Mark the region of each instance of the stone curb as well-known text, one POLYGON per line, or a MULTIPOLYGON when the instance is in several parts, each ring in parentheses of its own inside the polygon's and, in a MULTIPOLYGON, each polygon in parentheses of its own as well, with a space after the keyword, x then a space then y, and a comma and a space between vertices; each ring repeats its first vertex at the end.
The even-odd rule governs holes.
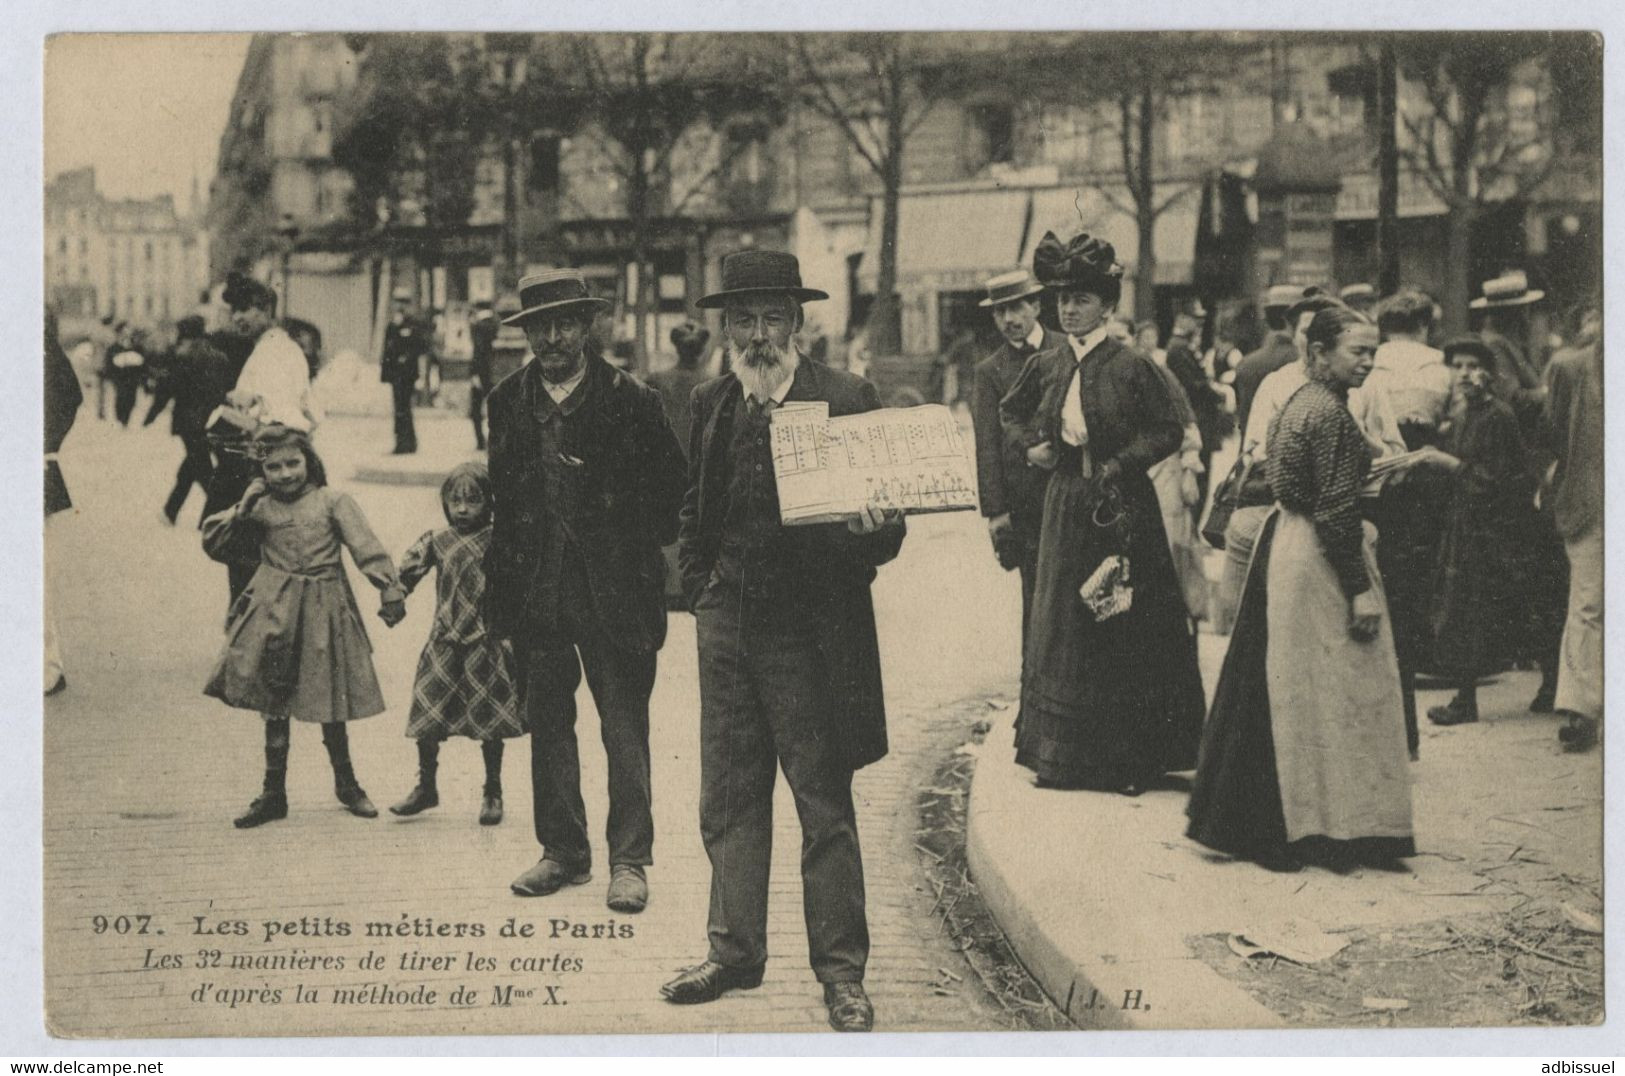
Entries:
MULTIPOLYGON (((1021 769, 997 747, 1012 742, 1013 716, 1000 717, 984 746, 971 787, 967 825, 967 854, 970 870, 986 904, 1024 965, 1055 1003, 1083 1030, 1142 1030, 1271 1028, 1285 1026, 1281 1018, 1191 954, 1184 937, 1172 928, 1135 916, 1133 907, 1110 909, 1118 914, 1096 914, 1085 933, 1063 922, 1069 901, 1041 880, 1025 876, 1015 863, 1016 853, 1047 837, 1020 793, 1031 791, 1021 769), (1112 952, 1102 952, 1096 940, 1105 940, 1112 952)), ((1125 846, 1109 863, 1133 862, 1134 848, 1125 846)))

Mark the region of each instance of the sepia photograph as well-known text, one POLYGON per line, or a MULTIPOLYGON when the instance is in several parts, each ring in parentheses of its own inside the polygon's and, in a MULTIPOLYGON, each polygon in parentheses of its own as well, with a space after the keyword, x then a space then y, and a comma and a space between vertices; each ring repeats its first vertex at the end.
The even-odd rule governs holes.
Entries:
POLYGON ((43 984, 43 1033, 55 1042, 310 1037, 1024 1032, 1595 1028, 1603 1023, 1604 34, 1589 30, 1089 30, 1069 30, 567 31, 57 32, 43 38, 43 984))

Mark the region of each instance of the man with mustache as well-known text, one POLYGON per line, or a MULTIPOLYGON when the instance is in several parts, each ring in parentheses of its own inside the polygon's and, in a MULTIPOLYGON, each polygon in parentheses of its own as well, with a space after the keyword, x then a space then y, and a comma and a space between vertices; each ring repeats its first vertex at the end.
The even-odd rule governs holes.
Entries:
POLYGON ((488 398, 490 475, 494 494, 493 533, 486 559, 488 629, 513 642, 521 703, 531 738, 534 825, 544 856, 510 885, 520 896, 542 896, 591 880, 591 855, 580 783, 575 694, 584 670, 595 703, 608 762, 608 906, 618 912, 641 912, 648 899, 646 869, 653 861, 648 705, 666 629, 661 546, 675 539, 684 483, 684 459, 657 392, 608 364, 598 352, 590 332, 595 312, 609 304, 590 295, 580 272, 564 268, 529 276, 520 282, 521 310, 503 321, 523 327, 535 359, 497 385, 488 398))
POLYGON ((685 593, 697 620, 701 697, 701 832, 712 867, 706 960, 662 987, 663 997, 675 1004, 710 1002, 730 990, 758 987, 765 965, 774 776, 781 765, 795 801, 803 836, 801 864, 810 956, 834 1028, 867 1032, 874 1012, 862 984, 869 947, 861 861, 851 787, 854 771, 886 754, 885 716, 871 587, 878 566, 897 556, 905 531, 901 518, 871 505, 850 522, 791 526, 781 524, 770 440, 772 411, 782 405, 822 400, 832 417, 877 409, 880 398, 870 382, 805 358, 790 343, 802 320, 801 303, 827 298, 826 293, 802 286, 797 259, 783 252, 752 250, 723 258, 723 289, 698 301, 701 308, 721 308, 734 356, 733 370, 693 391, 688 492, 681 513, 679 558, 685 593))

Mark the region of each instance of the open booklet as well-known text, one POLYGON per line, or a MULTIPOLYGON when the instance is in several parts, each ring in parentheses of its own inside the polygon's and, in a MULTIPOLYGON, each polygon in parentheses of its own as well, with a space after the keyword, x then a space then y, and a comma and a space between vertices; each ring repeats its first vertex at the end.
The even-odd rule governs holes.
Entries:
POLYGON ((831 419, 825 402, 787 403, 772 415, 772 449, 782 522, 788 525, 843 521, 856 517, 868 502, 912 513, 976 509, 978 501, 974 462, 953 414, 943 404, 883 409, 831 419))

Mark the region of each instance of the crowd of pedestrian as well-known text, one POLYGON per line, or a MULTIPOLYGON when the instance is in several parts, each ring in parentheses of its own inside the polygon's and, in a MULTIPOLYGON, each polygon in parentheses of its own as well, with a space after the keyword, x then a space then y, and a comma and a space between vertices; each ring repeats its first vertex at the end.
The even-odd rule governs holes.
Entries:
MULTIPOLYGON (((820 403, 835 417, 881 406, 873 384, 803 353, 803 305, 823 299, 789 254, 751 249, 723 259, 721 287, 697 305, 721 311, 727 355, 721 377, 701 373, 711 333, 693 322, 672 331, 679 365, 643 383, 604 356, 595 327, 606 304, 575 269, 537 273, 474 317, 471 418, 490 463, 458 466, 441 487, 442 514, 397 562, 376 538, 355 500, 330 486, 310 434, 323 419, 310 391, 320 333, 277 317, 277 293, 245 275, 226 281, 229 329, 187 316, 164 350, 115 325, 101 365, 122 425, 148 378, 150 425, 167 406, 185 454, 162 515, 174 525, 194 484, 204 489, 203 548, 227 567, 228 626, 206 693, 263 720, 264 782, 237 826, 247 830, 287 818, 286 770, 293 723, 320 725, 343 807, 363 819, 378 816, 351 759, 346 725, 386 710, 343 550, 380 594, 378 616, 391 628, 405 620, 407 595, 434 572, 435 608, 412 687, 405 731, 416 747, 416 784, 390 811, 406 817, 439 807, 438 756, 449 737, 478 740, 486 764, 478 822, 501 823, 504 741, 528 734, 537 861, 511 883, 515 894, 541 897, 592 878, 574 700, 583 676, 597 706, 609 770, 607 905, 628 914, 645 908, 654 844, 648 713, 670 606, 695 614, 701 695, 699 828, 713 869, 705 958, 662 989, 673 1004, 700 1003, 760 984, 766 952, 773 782, 782 769, 799 812, 810 959, 835 1028, 867 1031, 874 1016, 862 983, 869 946, 852 774, 886 754, 886 716, 871 584, 905 539, 901 515, 876 502, 847 522, 786 527, 780 519, 769 434, 776 409, 820 403), (493 383, 492 346, 502 323, 523 330, 533 360, 493 383)), ((981 508, 998 564, 1020 575, 1022 657, 1015 757, 1040 787, 1137 796, 1151 788, 1190 788, 1188 837, 1277 870, 1313 863, 1395 866, 1416 851, 1408 764, 1420 751, 1413 684, 1421 672, 1446 679, 1456 695, 1425 716, 1446 728, 1480 721, 1478 684, 1520 661, 1543 672, 1531 710, 1560 712, 1565 749, 1593 748, 1601 721, 1601 336, 1598 304, 1577 310, 1562 346, 1546 363, 1525 314, 1542 297, 1517 273, 1484 284, 1482 331, 1435 344, 1437 305, 1417 290, 1271 286, 1260 305, 1268 336, 1246 356, 1222 337, 1203 353, 1201 307, 1180 311, 1167 341, 1118 315, 1124 269, 1107 241, 1046 235, 1026 267, 989 279, 982 303, 1003 341, 970 375, 981 508), (1211 707, 1206 704, 1196 647, 1200 622, 1230 638, 1211 707), (1201 539, 1223 550, 1222 578, 1209 587, 1201 539), (1238 459, 1225 476, 1212 468, 1233 435, 1238 459)), ((380 365, 394 402, 396 453, 416 450, 411 408, 430 334, 397 292, 380 365)), ((79 405, 50 316, 46 321, 46 515, 69 503, 54 457, 79 405)), ((47 694, 66 685, 47 618, 47 694)))
POLYGON ((1594 747, 1601 717, 1601 309, 1594 300, 1574 311, 1549 362, 1528 313, 1544 296, 1518 271, 1488 280, 1470 308, 1480 330, 1437 343, 1438 304, 1413 287, 1380 297, 1370 285, 1268 288, 1260 305, 1267 336, 1244 357, 1221 337, 1202 354, 1198 305, 1178 313, 1163 351, 1154 324, 1135 326, 1115 314, 1121 271, 1110 245, 1082 234, 1066 245, 1047 235, 1025 270, 988 280, 985 305, 1007 342, 979 365, 973 412, 982 506, 1000 565, 1021 571, 1024 625, 1016 758, 1041 786, 1137 794, 1193 767, 1188 836, 1205 845, 1279 869, 1361 863, 1395 868, 1416 850, 1407 762, 1420 754, 1414 684, 1423 673, 1451 685, 1454 697, 1425 716, 1442 728, 1480 721, 1478 685, 1513 666, 1538 668, 1542 680, 1528 710, 1562 715, 1557 737, 1570 752, 1594 747), (1229 644, 1205 721, 1194 639, 1201 618, 1229 644), (1191 521, 1224 556, 1216 587, 1208 588, 1191 521), (1211 460, 1233 428, 1237 436, 1235 466, 1216 477, 1211 460), (1040 294, 1053 292, 1061 339, 1039 323, 1040 294))

